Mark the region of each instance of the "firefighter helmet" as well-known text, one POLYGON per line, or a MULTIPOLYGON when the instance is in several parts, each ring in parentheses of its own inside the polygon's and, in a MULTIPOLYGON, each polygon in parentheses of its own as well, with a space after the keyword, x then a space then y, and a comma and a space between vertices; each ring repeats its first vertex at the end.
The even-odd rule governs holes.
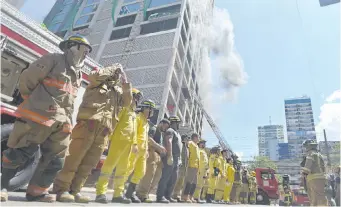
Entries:
POLYGON ((145 107, 153 109, 157 108, 156 107, 156 106, 155 102, 149 99, 144 101, 140 104, 141 107, 145 107))
POLYGON ((250 173, 252 177, 256 177, 256 173, 257 172, 253 171, 250 173))
POLYGON ((170 115, 169 120, 171 123, 174 122, 181 122, 181 120, 178 116, 174 115, 175 116, 171 116, 170 115))
POLYGON ((135 88, 132 89, 132 94, 135 98, 136 97, 137 100, 141 100, 143 97, 143 93, 137 89, 135 88))
POLYGON ((70 43, 74 43, 84 45, 90 48, 89 53, 92 51, 92 48, 89 41, 84 37, 80 35, 73 35, 69 37, 66 40, 62 41, 59 43, 59 47, 62 51, 68 47, 66 46, 70 43))
POLYGON ((302 144, 302 146, 308 150, 313 149, 317 149, 318 144, 315 139, 307 139, 309 140, 305 140, 302 144))

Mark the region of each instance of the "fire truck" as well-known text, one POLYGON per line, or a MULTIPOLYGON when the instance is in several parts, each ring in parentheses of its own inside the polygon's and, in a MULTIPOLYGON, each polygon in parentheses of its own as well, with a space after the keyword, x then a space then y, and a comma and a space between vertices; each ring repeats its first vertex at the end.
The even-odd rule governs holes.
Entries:
MULTIPOLYGON (((7 148, 6 144, 10 133, 13 128, 13 124, 20 114, 15 113, 17 106, 23 101, 19 93, 17 86, 19 77, 22 71, 28 68, 31 63, 41 56, 48 53, 61 53, 58 44, 62 39, 50 32, 39 24, 32 20, 4 1, 1 1, 1 39, 0 43, 1 47, 1 152, 7 148)), ((39 151, 25 166, 21 168, 14 178, 10 182, 10 190, 16 190, 26 185, 34 172, 40 156, 39 151)), ((82 71, 82 86, 79 91, 75 105, 75 113, 73 117, 74 121, 86 87, 88 83, 88 75, 90 71, 101 66, 89 57, 85 62, 86 64, 82 71)))

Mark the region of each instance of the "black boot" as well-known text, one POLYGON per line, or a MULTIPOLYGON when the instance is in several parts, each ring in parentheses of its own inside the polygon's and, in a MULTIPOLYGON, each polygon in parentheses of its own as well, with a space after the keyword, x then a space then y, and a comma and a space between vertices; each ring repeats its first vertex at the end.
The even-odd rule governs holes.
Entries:
POLYGON ((14 177, 18 170, 18 168, 15 169, 3 168, 1 174, 2 172, 1 179, 1 189, 3 189, 10 190, 8 189, 10 180, 14 177))
POLYGON ((133 197, 133 193, 134 193, 136 188, 136 184, 130 182, 127 188, 125 195, 125 197, 131 199, 133 197))
POLYGON ((206 194, 206 202, 208 203, 212 203, 212 199, 213 195, 211 194, 206 194))
POLYGON ((195 192, 196 188, 196 184, 191 184, 190 193, 189 192, 190 196, 193 196, 195 192))
POLYGON ((191 184, 190 183, 186 183, 185 190, 184 188, 183 195, 188 196, 186 195, 190 195, 191 189, 191 184))

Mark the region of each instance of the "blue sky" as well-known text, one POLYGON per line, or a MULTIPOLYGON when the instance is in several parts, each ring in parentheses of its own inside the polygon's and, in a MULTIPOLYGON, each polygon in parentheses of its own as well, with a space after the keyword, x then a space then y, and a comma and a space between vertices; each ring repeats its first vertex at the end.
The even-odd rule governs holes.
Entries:
MULTIPOLYGON (((228 141, 235 151, 242 152, 244 157, 248 157, 257 153, 257 126, 269 124, 269 115, 273 124, 285 124, 284 105, 284 99, 297 96, 306 95, 311 96, 314 113, 315 123, 319 123, 320 107, 325 103, 325 99, 340 87, 340 4, 331 5, 326 7, 319 7, 319 0, 215 0, 216 7, 227 9, 234 25, 235 41, 236 47, 243 60, 245 69, 249 76, 248 83, 240 88, 236 101, 232 103, 218 101, 213 103, 215 110, 213 115, 218 115, 218 125, 228 141)), ((55 1, 51 0, 28 0, 22 9, 22 11, 37 21, 41 22, 55 1)), ((206 124, 204 134, 205 138, 214 144, 215 136, 206 124)), ((217 78, 219 74, 213 62, 213 78, 217 78)), ((218 94, 223 91, 215 89, 214 93, 218 94)), ((338 141, 340 137, 334 137, 330 138, 338 141)))

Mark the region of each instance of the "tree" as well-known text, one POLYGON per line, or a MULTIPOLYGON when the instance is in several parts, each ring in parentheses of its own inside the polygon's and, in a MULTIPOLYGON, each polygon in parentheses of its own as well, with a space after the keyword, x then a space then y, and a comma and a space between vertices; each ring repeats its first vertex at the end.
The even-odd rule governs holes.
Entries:
POLYGON ((272 161, 268 158, 263 156, 256 156, 250 163, 248 166, 249 171, 252 171, 256 169, 254 168, 270 168, 276 170, 277 170, 277 165, 272 161))
POLYGON ((46 30, 48 29, 46 25, 43 23, 41 23, 41 27, 46 30))

